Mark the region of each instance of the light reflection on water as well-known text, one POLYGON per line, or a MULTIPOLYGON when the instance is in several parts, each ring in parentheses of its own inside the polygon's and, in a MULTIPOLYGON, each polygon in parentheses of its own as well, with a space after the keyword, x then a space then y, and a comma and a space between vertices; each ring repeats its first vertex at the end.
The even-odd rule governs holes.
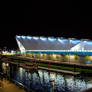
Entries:
MULTIPOLYGON (((67 75, 59 73, 43 70, 39 69, 38 71, 34 73, 30 73, 26 72, 26 70, 20 67, 18 68, 13 67, 9 70, 13 73, 11 73, 13 79, 18 80, 16 81, 20 82, 25 85, 29 88, 33 88, 32 89, 36 91, 34 92, 50 92, 50 89, 52 86, 51 87, 52 83, 51 85, 50 80, 55 80, 55 92, 79 92, 81 91, 92 87, 92 77, 86 77, 82 76, 76 77, 69 75, 67 75)), ((5 66, 5 64, 3 64, 4 69, 6 69, 5 66)))
POLYGON ((53 80, 55 80, 55 92, 77 92, 81 91, 85 89, 87 89, 91 87, 92 87, 92 81, 91 79, 87 80, 87 78, 81 78, 83 79, 69 75, 62 74, 54 72, 50 72, 45 70, 38 70, 38 72, 32 74, 25 71, 25 69, 24 69, 20 67, 21 68, 19 68, 15 71, 13 71, 13 76, 14 74, 13 78, 18 81, 22 83, 28 87, 33 89, 37 92, 40 92, 40 91, 37 90, 42 90, 41 92, 50 92, 49 90, 50 88, 50 82, 48 81, 53 80))

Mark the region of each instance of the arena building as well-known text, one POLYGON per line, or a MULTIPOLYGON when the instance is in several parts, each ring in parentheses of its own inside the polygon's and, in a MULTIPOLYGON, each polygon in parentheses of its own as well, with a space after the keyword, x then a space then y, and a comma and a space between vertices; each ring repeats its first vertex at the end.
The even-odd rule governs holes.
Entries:
POLYGON ((84 56, 82 57, 86 56, 90 56, 92 59, 92 41, 90 40, 85 39, 87 40, 81 40, 73 38, 68 38, 68 39, 60 37, 55 37, 57 38, 53 37, 45 37, 29 36, 18 36, 17 34, 16 39, 17 43, 19 48, 22 54, 23 53, 33 53, 31 54, 35 53, 34 54, 38 53, 40 57, 42 54, 46 55, 44 54, 48 55, 49 54, 53 56, 54 57, 58 57, 54 55, 59 55, 63 56, 61 55, 66 55, 66 54, 72 57, 73 55, 84 56))

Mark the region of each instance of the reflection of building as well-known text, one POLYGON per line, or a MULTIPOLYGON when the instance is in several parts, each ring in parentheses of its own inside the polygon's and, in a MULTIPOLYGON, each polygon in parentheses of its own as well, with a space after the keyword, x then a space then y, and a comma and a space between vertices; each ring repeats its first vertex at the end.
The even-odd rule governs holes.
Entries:
MULTIPOLYGON (((18 44, 19 48, 21 52, 32 53, 40 53, 40 57, 42 53, 47 54, 56 54, 60 55, 63 54, 67 54, 72 55, 70 54, 74 55, 76 53, 78 55, 92 55, 92 41, 88 40, 78 40, 76 39, 74 40, 70 38, 68 39, 61 38, 47 37, 48 38, 44 37, 36 37, 32 36, 34 37, 30 36, 16 36, 16 40, 18 44)), ((56 56, 54 55, 53 55, 54 57, 56 56)))

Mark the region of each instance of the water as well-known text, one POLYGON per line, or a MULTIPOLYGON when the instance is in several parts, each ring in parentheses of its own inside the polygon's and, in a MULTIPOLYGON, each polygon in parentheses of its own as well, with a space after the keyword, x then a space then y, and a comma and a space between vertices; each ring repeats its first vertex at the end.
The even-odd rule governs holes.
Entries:
POLYGON ((36 92, 79 92, 81 91, 92 87, 92 77, 83 76, 75 77, 73 76, 60 73, 53 72, 45 70, 43 70, 39 69, 39 70, 33 73, 30 73, 26 72, 26 70, 21 67, 15 68, 17 67, 12 66, 10 69, 10 77, 11 77, 15 80, 23 84, 29 88, 33 89, 36 92), (55 80, 55 87, 53 87, 53 82, 49 82, 52 80, 55 80))

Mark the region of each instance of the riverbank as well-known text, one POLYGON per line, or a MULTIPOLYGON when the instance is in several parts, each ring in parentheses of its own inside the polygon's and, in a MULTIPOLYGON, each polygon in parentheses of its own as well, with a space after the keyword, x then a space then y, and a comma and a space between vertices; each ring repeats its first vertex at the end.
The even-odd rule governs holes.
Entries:
POLYGON ((50 61, 48 60, 44 60, 31 58, 27 57, 17 56, 5 56, 15 62, 20 63, 24 63, 25 64, 33 62, 37 64, 39 64, 39 66, 44 67, 56 69, 65 70, 75 72, 88 73, 86 74, 91 73, 92 73, 92 66, 88 65, 84 65, 74 64, 59 62, 54 62, 53 60, 53 63, 50 59, 50 61))
POLYGON ((0 92, 26 92, 24 90, 18 87, 9 81, 5 79, 1 80, 0 81, 1 87, 0 88, 0 92))
MULTIPOLYGON (((49 92, 51 87, 53 86, 51 84, 50 81, 55 80, 55 91, 57 91, 57 92, 65 91, 65 92, 75 92, 76 91, 77 92, 78 91, 78 92, 81 92, 82 90, 85 90, 92 87, 92 83, 91 83, 92 82, 92 78, 91 77, 87 77, 83 75, 80 75, 75 77, 75 76, 72 76, 68 74, 58 73, 58 72, 55 72, 53 71, 53 72, 50 70, 50 67, 41 67, 40 65, 39 67, 41 67, 41 69, 38 69, 37 72, 34 72, 34 73, 29 73, 29 72, 26 72, 26 69, 20 67, 17 67, 15 65, 12 65, 10 66, 11 68, 9 68, 11 71, 10 71, 11 73, 10 74, 12 75, 10 77, 12 77, 12 79, 16 80, 17 82, 21 83, 29 88, 31 88, 36 91, 35 92, 49 92), (43 70, 42 68, 44 68, 43 70), (45 68, 47 68, 47 70, 45 68), (40 90, 40 91, 39 91, 40 90)), ((18 59, 16 60, 16 59, 13 59, 13 61, 17 63, 17 62, 20 62, 20 64, 24 64, 24 63, 30 63, 31 61, 28 61, 27 60, 25 61, 25 60, 19 60, 18 59)), ((41 62, 38 62, 38 64, 41 64, 41 62)), ((6 63, 6 65, 9 65, 6 63)), ((53 68, 53 70, 56 70, 53 68)), ((35 62, 36 64, 37 62, 35 62)), ((44 63, 42 63, 43 65, 44 63)), ((12 62, 12 59, 11 62, 12 62)), ((45 66, 46 64, 44 65, 45 66)), ((48 66, 48 63, 47 66, 48 66)), ((51 66, 51 63, 50 66, 51 66)), ((4 62, 3 62, 4 63, 4 62)), ((7 69, 6 69, 7 70, 7 69)), ((57 69, 56 69, 57 70, 57 69)), ((61 70, 60 70, 61 71, 61 70)), ((66 70, 65 71, 66 71, 66 70)))

